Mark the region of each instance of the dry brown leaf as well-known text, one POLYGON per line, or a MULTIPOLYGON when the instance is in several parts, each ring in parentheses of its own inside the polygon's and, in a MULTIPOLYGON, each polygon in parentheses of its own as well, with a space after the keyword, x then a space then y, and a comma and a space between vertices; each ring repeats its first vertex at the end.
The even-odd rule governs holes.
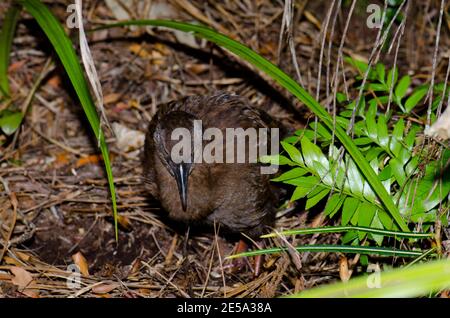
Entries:
POLYGON ((304 14, 306 18, 306 19, 314 25, 315 25, 318 30, 321 30, 321 24, 319 20, 312 14, 313 13, 305 9, 304 14))
POLYGON ((22 265, 19 261, 14 258, 8 256, 4 256, 3 260, 6 264, 11 265, 21 266, 22 265))
POLYGON ((20 60, 22 61, 18 61, 10 64, 10 66, 8 68, 8 72, 11 73, 17 70, 22 68, 25 65, 26 61, 24 60, 20 60))
POLYGON ((127 108, 139 108, 140 104, 136 99, 131 99, 128 103, 128 104, 127 108))
POLYGON ((77 253, 72 255, 72 259, 74 262, 78 267, 82 275, 86 276, 90 276, 88 268, 88 264, 86 258, 80 253, 82 252, 77 252, 77 253))
POLYGON ((267 257, 266 255, 266 260, 263 266, 265 269, 269 269, 272 268, 272 265, 273 267, 276 261, 277 261, 279 257, 278 256, 274 256, 268 255, 267 257))
POLYGON ((60 87, 61 83, 61 81, 62 81, 60 76, 58 75, 54 75, 56 76, 52 76, 47 82, 51 87, 56 88, 60 87))
POLYGON ((156 65, 163 65, 163 64, 167 62, 165 62, 165 58, 159 51, 155 50, 154 49, 151 53, 151 64, 156 65))
POLYGON ((117 221, 125 230, 130 231, 132 228, 132 224, 130 220, 127 216, 119 215, 117 217, 117 221))
POLYGON ((150 54, 146 49, 142 47, 142 45, 135 43, 134 43, 129 46, 129 50, 133 53, 137 55, 142 58, 147 58, 151 56, 151 52, 150 54))
POLYGON ((75 163, 76 168, 89 164, 96 164, 103 159, 101 155, 90 155, 86 157, 83 157, 77 160, 76 165, 75 163))
POLYGON ((162 59, 164 58, 162 54, 158 51, 157 50, 153 50, 151 53, 151 58, 154 59, 162 59))
POLYGON ((141 288, 140 287, 138 291, 139 293, 140 294, 145 297, 146 296, 150 296, 151 294, 151 290, 149 289, 141 288))
POLYGON ((39 298, 39 290, 35 289, 31 289, 27 288, 20 292, 23 294, 31 298, 39 298))
POLYGON ((56 156, 54 164, 55 167, 61 167, 66 165, 70 163, 70 154, 67 152, 60 152, 62 153, 58 153, 56 156))
POLYGON ((110 93, 112 94, 105 95, 104 98, 104 104, 111 104, 115 103, 119 100, 122 95, 118 93, 110 93))
POLYGON ((263 55, 273 56, 274 52, 278 51, 277 50, 277 44, 273 42, 270 42, 262 44, 260 48, 259 53, 263 55))
POLYGON ((33 280, 32 276, 29 272, 22 268, 17 266, 14 266, 9 269, 14 276, 11 280, 12 283, 17 286, 21 288, 25 288, 29 286, 33 280))
POLYGON ((119 149, 124 152, 129 152, 141 148, 144 144, 145 138, 145 134, 140 131, 131 129, 121 124, 117 123, 112 123, 112 127, 117 140, 116 144, 119 149))
POLYGON ((139 271, 141 267, 141 259, 138 257, 132 262, 130 270, 128 274, 128 277, 134 276, 135 274, 139 273, 139 271))
POLYGON ((114 112, 118 113, 122 111, 123 110, 130 109, 128 108, 132 107, 132 106, 128 104, 130 103, 118 102, 113 109, 114 112))
POLYGON ((343 282, 347 282, 350 278, 351 276, 351 272, 349 269, 347 257, 343 256, 339 258, 339 273, 340 277, 343 282))
POLYGON ((187 63, 185 67, 187 70, 197 75, 198 75, 205 72, 209 69, 209 66, 205 64, 199 64, 191 63, 187 63))
POLYGON ((31 255, 28 254, 23 252, 17 251, 15 253, 21 260, 26 262, 30 260, 31 259, 31 255))
POLYGON ((1 273, 0 271, 0 281, 4 280, 5 281, 11 280, 14 276, 9 274, 1 273))
POLYGON ((305 279, 302 277, 298 278, 297 278, 295 282, 295 293, 298 293, 304 290, 305 290, 305 279))
POLYGON ((444 141, 450 138, 450 106, 448 106, 444 112, 442 114, 431 127, 427 127, 424 131, 425 135, 444 141))
POLYGON ((98 285, 97 285, 92 288, 92 291, 97 294, 106 294, 110 292, 120 286, 118 283, 103 283, 98 285))
POLYGON ((170 51, 166 45, 161 43, 155 43, 154 45, 154 49, 161 53, 163 55, 169 55, 170 53, 170 51))
POLYGON ((314 228, 319 227, 323 224, 324 218, 323 214, 319 214, 312 220, 311 225, 311 227, 314 228))

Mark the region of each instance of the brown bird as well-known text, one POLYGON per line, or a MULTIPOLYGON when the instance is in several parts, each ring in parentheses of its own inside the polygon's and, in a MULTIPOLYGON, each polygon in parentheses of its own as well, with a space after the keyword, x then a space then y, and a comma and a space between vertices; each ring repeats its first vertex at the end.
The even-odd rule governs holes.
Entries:
MULTIPOLYGON (((172 135, 178 127, 189 133, 191 145, 195 146, 195 136, 194 121, 201 120, 201 133, 205 133, 208 128, 218 128, 223 134, 223 147, 218 146, 212 154, 217 155, 222 153, 225 162, 226 148, 230 143, 226 138, 226 128, 267 128, 276 126, 274 120, 265 112, 255 109, 246 98, 223 92, 219 92, 210 96, 191 96, 161 106, 151 121, 146 136, 144 154, 144 176, 149 192, 158 200, 171 219, 191 224, 221 225, 221 229, 236 233, 242 232, 251 237, 257 237, 273 224, 274 220, 276 196, 270 184, 271 175, 261 173, 261 164, 248 162, 248 155, 245 163, 230 163, 204 162, 208 160, 195 161, 195 150, 191 149, 184 158, 190 159, 182 161, 173 159, 172 151, 180 139, 173 140, 172 135)), ((201 149, 206 149, 209 140, 200 140, 201 149)), ((236 151, 233 158, 235 162, 237 156, 236 151)), ((247 156, 249 147, 245 147, 247 156)))

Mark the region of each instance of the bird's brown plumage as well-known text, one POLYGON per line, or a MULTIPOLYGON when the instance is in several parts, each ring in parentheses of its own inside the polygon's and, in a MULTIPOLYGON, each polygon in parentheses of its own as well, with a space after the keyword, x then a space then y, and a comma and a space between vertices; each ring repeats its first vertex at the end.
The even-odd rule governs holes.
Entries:
POLYGON ((167 211, 170 218, 187 223, 219 224, 232 232, 243 232, 251 236, 256 236, 263 232, 266 227, 272 225, 274 218, 274 197, 270 183, 270 175, 261 174, 260 165, 256 163, 195 163, 190 166, 187 188, 187 205, 184 211, 175 179, 166 158, 173 144, 168 137, 174 128, 181 127, 190 128, 194 119, 202 120, 203 129, 215 127, 222 131, 225 139, 225 128, 263 128, 274 127, 274 122, 267 114, 252 107, 247 99, 227 93, 220 92, 210 96, 191 96, 161 106, 149 125, 145 143, 144 156, 144 171, 147 187, 150 193, 161 202, 162 207, 167 211))

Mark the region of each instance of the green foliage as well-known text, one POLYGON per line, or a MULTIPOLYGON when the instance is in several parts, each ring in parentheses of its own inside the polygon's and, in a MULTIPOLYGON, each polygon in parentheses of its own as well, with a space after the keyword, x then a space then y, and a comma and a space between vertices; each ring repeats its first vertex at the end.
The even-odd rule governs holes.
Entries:
POLYGON ((11 135, 12 134, 17 130, 21 123, 23 118, 23 116, 21 112, 13 112, 9 110, 5 110, 0 112, 0 127, 3 132, 7 135, 11 135))
MULTIPOLYGON (((438 216, 439 204, 448 203, 446 198, 450 191, 450 175, 448 169, 443 169, 450 158, 450 150, 443 150, 439 159, 420 165, 425 159, 427 149, 422 153, 414 153, 423 140, 416 138, 422 127, 415 123, 406 123, 402 117, 394 121, 392 115, 379 113, 378 106, 381 100, 383 108, 388 100, 382 96, 377 99, 370 99, 367 103, 364 95, 356 111, 356 119, 354 125, 354 142, 370 165, 385 189, 397 204, 400 212, 404 218, 413 222, 430 223, 435 222, 438 216)), ((288 164, 291 168, 273 180, 295 186, 290 201, 302 199, 306 200, 306 209, 310 209, 322 201, 326 202, 323 213, 331 218, 339 216, 342 226, 357 226, 388 230, 399 230, 368 183, 364 175, 348 154, 340 155, 338 148, 334 145, 332 136, 321 123, 312 123, 308 128, 297 131, 293 137, 288 138, 281 143, 284 151, 280 156, 288 156, 291 160, 288 164), (316 138, 317 144, 312 143, 316 138)), ((368 72, 372 81, 367 85, 366 90, 389 91, 389 85, 394 85, 394 97, 399 107, 403 107, 402 100, 406 96, 411 80, 407 75, 397 80, 398 76, 396 70, 389 70, 386 76, 385 67, 380 64, 373 70, 368 72)), ((349 231, 342 239, 345 244, 359 244, 367 237, 379 245, 383 244, 383 235, 363 232, 349 231)), ((345 95, 340 94, 337 101, 347 105, 336 118, 336 123, 344 129, 350 126, 350 119, 355 107, 355 102, 345 101, 345 95)), ((408 100, 420 100, 419 96, 423 94, 424 87, 422 86, 410 93, 408 100)), ((367 71, 367 65, 359 61, 349 60, 361 73, 367 71)), ((270 158, 262 158, 264 163, 268 161, 274 163, 281 161, 274 155, 270 158)), ((442 218, 443 223, 447 223, 446 219, 442 218)), ((409 102, 410 107, 415 103, 409 102)))
POLYGON ((20 8, 14 5, 11 5, 6 14, 3 22, 2 29, 0 33, 0 92, 4 95, 9 96, 10 92, 7 70, 9 65, 10 53, 13 37, 16 27, 17 20, 20 12, 20 8))
MULTIPOLYGON (((5 15, 5 16, 0 33, 0 96, 3 95, 3 100, 7 99, 10 94, 10 90, 7 73, 10 59, 10 52, 18 18, 20 12, 20 8, 14 5, 11 5, 5 15)), ((17 129, 22 121, 23 117, 20 112, 14 112, 8 109, 0 111, 0 129, 4 134, 9 135, 13 134, 17 129)))
POLYGON ((295 295, 289 297, 320 298, 325 298, 356 297, 363 298, 386 297, 413 297, 426 296, 439 291, 450 288, 450 261, 445 259, 443 260, 438 260, 403 268, 381 271, 376 273, 370 272, 360 277, 356 278, 344 283, 340 282, 307 290, 295 295))
MULTIPOLYGON (((429 89, 429 85, 421 85, 413 90, 411 87, 412 78, 408 75, 402 76, 399 80, 397 68, 388 70, 387 75, 385 66, 379 62, 375 67, 370 69, 364 89, 365 96, 367 96, 367 104, 372 105, 386 105, 391 98, 391 102, 398 106, 402 113, 409 114, 423 101, 429 89)), ((355 77, 360 81, 368 68, 368 64, 362 61, 354 59, 346 56, 345 60, 357 70, 360 75, 355 77)), ((439 84, 434 86, 434 92, 437 96, 433 99, 432 110, 436 109, 442 99, 444 84, 439 84)), ((448 97, 450 89, 447 89, 443 97, 448 97)), ((349 105, 350 110, 354 108, 354 102, 349 105)), ((337 101, 343 103, 342 98, 337 101)))

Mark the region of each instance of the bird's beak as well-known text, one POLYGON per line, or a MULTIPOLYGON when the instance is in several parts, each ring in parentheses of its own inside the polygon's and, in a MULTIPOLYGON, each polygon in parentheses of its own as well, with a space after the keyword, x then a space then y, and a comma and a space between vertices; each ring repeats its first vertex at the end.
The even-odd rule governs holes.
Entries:
POLYGON ((183 211, 186 211, 187 207, 187 201, 188 181, 189 173, 188 169, 184 163, 179 163, 176 167, 174 174, 177 184, 183 211))

